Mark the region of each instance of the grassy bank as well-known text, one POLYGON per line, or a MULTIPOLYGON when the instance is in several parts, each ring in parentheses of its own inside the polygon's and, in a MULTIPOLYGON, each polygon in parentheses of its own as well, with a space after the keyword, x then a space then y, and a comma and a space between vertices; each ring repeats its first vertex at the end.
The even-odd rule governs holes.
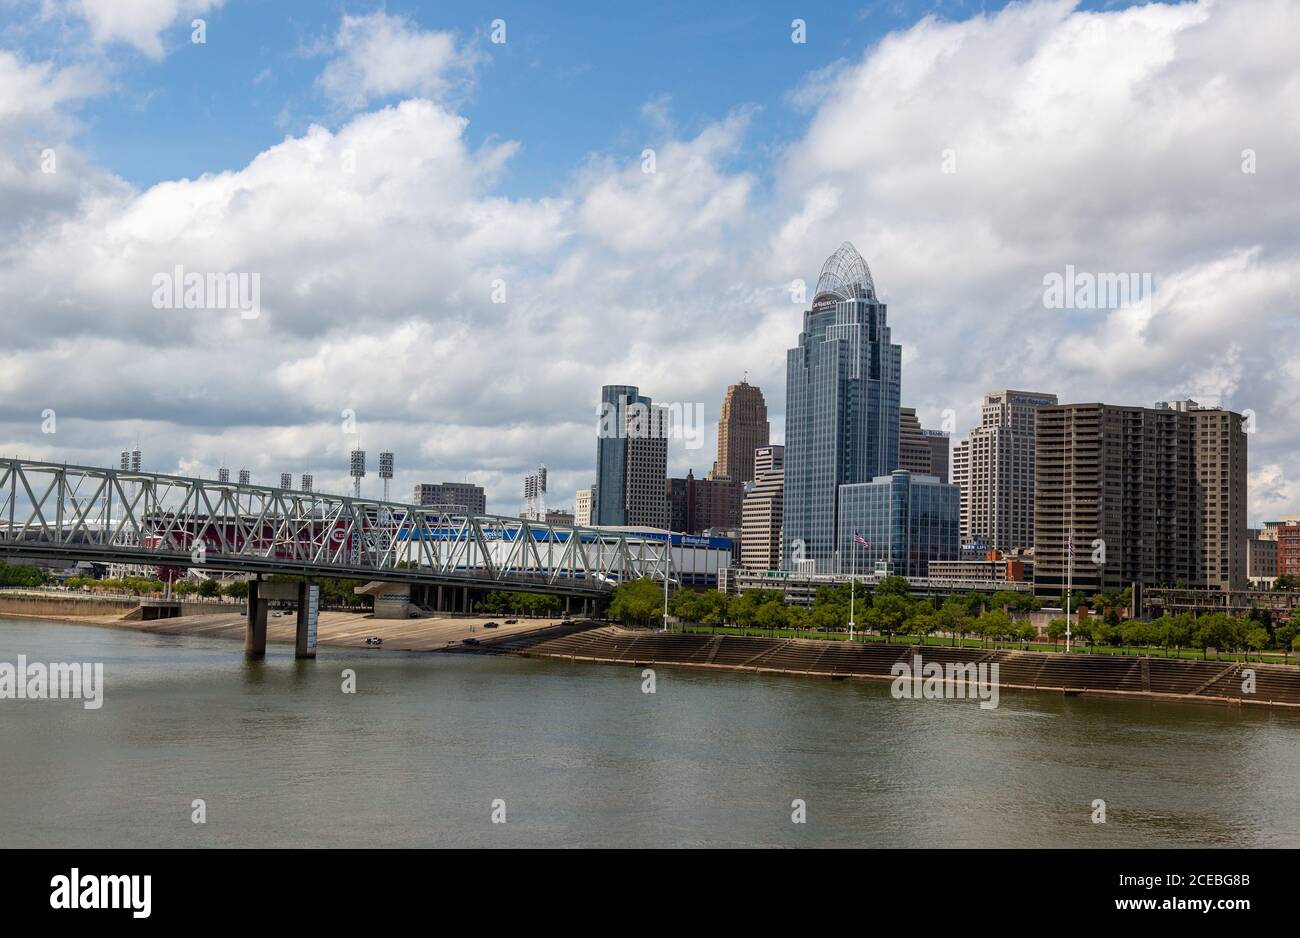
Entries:
MULTIPOLYGON (((846 632, 830 632, 789 629, 765 629, 754 627, 683 625, 673 630, 688 633, 777 638, 797 638, 828 641, 851 641, 908 645, 963 647, 987 650, 1013 650, 1065 654, 1064 644, 1033 642, 985 641, 967 638, 895 635, 889 638, 876 634, 857 632, 851 640, 846 632)), ((1075 646, 1071 650, 1071 654, 1085 654, 1136 657, 1140 656, 1232 662, 1260 662, 1274 664, 1300 665, 1300 657, 1293 656, 1286 660, 1282 655, 1252 653, 1248 656, 1238 653, 1218 653, 1211 651, 1207 657, 1198 649, 1168 649, 1151 646, 1075 646)))

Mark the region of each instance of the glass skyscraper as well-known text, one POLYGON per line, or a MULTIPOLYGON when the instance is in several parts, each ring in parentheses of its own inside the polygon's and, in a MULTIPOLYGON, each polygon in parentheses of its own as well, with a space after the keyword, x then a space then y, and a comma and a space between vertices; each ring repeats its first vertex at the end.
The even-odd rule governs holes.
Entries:
POLYGON ((603 386, 598 422, 597 476, 590 523, 597 525, 628 525, 667 528, 669 524, 667 495, 665 489, 669 427, 666 409, 653 406, 651 399, 640 394, 636 386, 603 386))
POLYGON ((881 476, 868 483, 845 485, 840 488, 839 546, 842 558, 842 572, 852 572, 854 561, 859 575, 881 572, 896 576, 927 577, 929 561, 959 559, 960 486, 940 482, 937 477, 897 470, 887 476, 881 476), (868 542, 866 547, 853 545, 855 533, 868 542), (858 554, 855 562, 849 554, 855 549, 858 554))
POLYGON ((891 343, 885 304, 879 302, 868 265, 852 245, 846 242, 823 264, 810 310, 805 311, 798 346, 787 352, 787 377, 783 562, 788 569, 804 572, 836 573, 839 487, 888 475, 899 466, 901 347, 891 343))
POLYGON ((607 385, 602 388, 600 412, 598 416, 597 478, 591 523, 598 525, 626 525, 625 485, 627 446, 623 429, 626 424, 628 406, 639 403, 649 405, 649 398, 641 396, 636 386, 607 385))

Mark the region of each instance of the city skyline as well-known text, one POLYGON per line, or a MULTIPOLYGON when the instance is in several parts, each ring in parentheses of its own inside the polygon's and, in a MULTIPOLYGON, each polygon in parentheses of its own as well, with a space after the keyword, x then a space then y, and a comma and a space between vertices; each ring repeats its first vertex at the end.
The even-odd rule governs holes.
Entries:
MULTIPOLYGON (((359 439, 339 429, 350 410, 364 446, 398 453, 395 493, 438 480, 480 483, 498 510, 513 510, 520 476, 543 458, 562 493, 593 481, 589 441, 593 389, 617 381, 705 409, 703 453, 713 453, 720 393, 744 374, 766 394, 774 444, 786 440, 783 356, 803 307, 790 295, 838 242, 853 241, 872 265, 904 355, 903 400, 929 428, 950 416, 956 439, 977 422, 982 395, 999 387, 1042 387, 1064 402, 1098 401, 1138 406, 1188 397, 1254 413, 1248 492, 1251 524, 1300 512, 1296 367, 1297 198, 1285 172, 1300 156, 1283 132, 1286 77, 1297 69, 1282 40, 1295 8, 1277 3, 1271 29, 1223 4, 1104 8, 1031 2, 974 16, 951 4, 927 20, 913 7, 858 17, 810 3, 806 44, 791 43, 788 15, 764 4, 735 29, 764 50, 765 79, 715 83, 698 103, 653 69, 618 79, 598 106, 611 131, 574 133, 562 144, 520 117, 531 101, 519 81, 554 64, 563 32, 507 10, 508 42, 493 44, 488 19, 403 3, 326 15, 295 3, 269 25, 263 62, 225 40, 247 12, 238 4, 190 4, 207 22, 207 43, 191 43, 188 14, 128 24, 108 6, 12 2, 0 31, 0 157, 15 170, 0 199, 10 244, 0 284, 5 316, 0 452, 106 466, 137 436, 149 469, 214 478, 223 463, 271 486, 282 472, 313 474, 318 490, 347 491, 347 455, 359 439), (154 277, 176 268, 260 274, 261 316, 153 306, 154 277), (1078 277, 1150 272, 1155 289, 1148 306, 1047 308, 1044 282, 1063 273, 1078 277), (1133 145, 1115 166, 1063 130, 1082 120, 1133 145), (1032 68, 1050 58, 1055 70, 1034 76, 1078 104, 1073 116, 1018 94, 1032 68), (1112 87, 1092 83, 1121 33, 1134 41, 1112 87), (1186 74, 1222 75, 1229 92, 1208 111, 1186 74), (1008 150, 979 137, 981 126, 1041 128, 1008 150), (1171 137, 1123 133, 1187 110, 1198 114, 1171 137), (953 48, 946 70, 906 78, 895 66, 953 48), (215 72, 247 92, 213 104, 202 88, 215 72), (142 151, 128 138, 159 139, 160 128, 183 128, 184 143, 142 151), (975 100, 961 79, 977 71, 996 94, 975 100), (1189 127, 1217 126, 1217 148, 1200 146, 1189 127), (371 212, 364 227, 348 222, 356 198, 371 212), (1027 164, 1058 166, 1045 180, 1018 171, 1027 164), (442 59, 376 54, 442 48, 442 59), (246 128, 221 118, 252 102, 246 128), (1022 48, 1023 56, 985 59, 988 48, 1022 48), (536 362, 527 378, 502 366, 519 359, 536 362), (1052 60, 1050 50, 1069 40, 1077 57, 1052 60), (288 20, 307 10, 311 26, 297 35, 288 20), (42 432, 44 411, 57 414, 57 433, 42 432), (362 97, 339 92, 349 76, 362 97)), ((681 54, 657 28, 637 37, 629 53, 646 59, 681 54)), ((706 457, 671 446, 668 476, 704 470, 706 457)), ((745 58, 728 49, 707 66, 723 75, 745 58)), ((693 42, 706 42, 704 24, 687 16, 678 24, 693 42)), ((550 97, 536 100, 539 121, 566 110, 550 97)), ((573 65, 607 76, 610 65, 597 57, 573 65)))

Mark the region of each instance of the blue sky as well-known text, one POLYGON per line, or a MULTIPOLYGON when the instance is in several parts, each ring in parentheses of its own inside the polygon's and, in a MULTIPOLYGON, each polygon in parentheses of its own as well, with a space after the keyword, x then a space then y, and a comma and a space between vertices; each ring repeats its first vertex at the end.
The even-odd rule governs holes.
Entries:
MULTIPOLYGON (((343 3, 308 0, 229 0, 203 15, 208 25, 206 45, 192 45, 188 17, 161 31, 167 55, 158 62, 120 41, 106 47, 113 91, 89 100, 80 113, 86 124, 80 142, 96 162, 141 189, 165 180, 242 167, 261 151, 315 122, 334 129, 348 117, 322 95, 316 83, 342 15, 382 11, 407 17, 421 29, 453 32, 461 44, 482 53, 471 84, 456 95, 457 110, 471 121, 466 136, 473 145, 500 138, 518 141, 524 147, 500 181, 499 191, 511 197, 552 194, 591 153, 624 155, 632 160, 661 133, 645 106, 660 105, 677 133, 689 136, 737 108, 753 107, 751 145, 736 156, 741 167, 762 171, 775 151, 800 134, 810 115, 791 96, 820 71, 857 59, 885 34, 928 15, 957 19, 1005 6, 997 2, 836 2, 832 0, 724 3, 577 0, 555 5, 532 2, 468 3, 427 2, 343 3), (490 43, 490 22, 499 17, 507 22, 507 43, 490 43), (790 23, 797 17, 807 22, 806 44, 792 44, 790 23)), ((68 41, 78 24, 52 19, 42 22, 26 19, 10 24, 3 33, 32 58, 74 63, 84 53, 86 44, 68 41)), ((404 96, 396 93, 374 104, 392 103, 404 96)), ((1126 5, 1084 3, 1078 9, 1126 5)))

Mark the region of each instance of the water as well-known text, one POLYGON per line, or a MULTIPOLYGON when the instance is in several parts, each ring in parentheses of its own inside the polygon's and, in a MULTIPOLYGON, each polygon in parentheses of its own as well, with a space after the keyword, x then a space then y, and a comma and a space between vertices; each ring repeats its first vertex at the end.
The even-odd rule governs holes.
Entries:
POLYGON ((965 847, 1300 846, 1300 714, 1004 692, 996 712, 966 701, 894 701, 885 683, 836 682, 658 668, 656 694, 642 694, 639 669, 509 658, 323 649, 314 662, 294 662, 289 646, 271 646, 266 662, 247 664, 237 642, 0 619, 0 661, 103 661, 106 687, 103 709, 87 712, 78 701, 0 701, 0 844, 7 846, 961 846, 965 847), (1092 801, 1106 800, 1108 823, 1092 824, 1092 801), (357 694, 340 692, 345 667, 356 671, 357 694), (807 824, 791 823, 793 799, 806 802, 807 824), (492 800, 504 799, 507 823, 491 823, 492 800), (206 801, 207 824, 192 823, 193 799, 206 801))

